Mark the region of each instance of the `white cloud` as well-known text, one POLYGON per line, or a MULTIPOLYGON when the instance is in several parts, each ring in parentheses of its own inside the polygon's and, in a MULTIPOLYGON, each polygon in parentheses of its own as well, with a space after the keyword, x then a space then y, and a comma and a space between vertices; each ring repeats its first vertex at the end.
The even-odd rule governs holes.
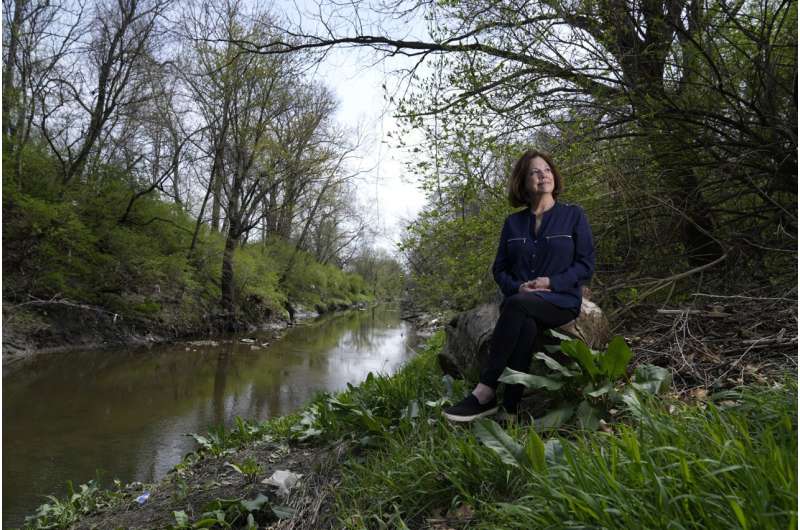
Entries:
MULTIPOLYGON (((392 114, 394 110, 385 99, 383 85, 387 83, 387 72, 402 65, 381 62, 370 65, 366 53, 361 49, 332 50, 318 67, 315 77, 333 90, 339 102, 336 118, 339 123, 351 129, 361 129, 365 137, 361 150, 363 161, 362 166, 372 168, 359 183, 358 193, 360 202, 370 208, 371 217, 376 219, 382 232, 375 244, 392 252, 401 237, 404 225, 416 216, 424 204, 425 197, 413 175, 406 171, 405 162, 411 157, 406 151, 395 146, 400 125, 392 114)), ((404 138, 407 143, 420 142, 421 138, 404 138)))

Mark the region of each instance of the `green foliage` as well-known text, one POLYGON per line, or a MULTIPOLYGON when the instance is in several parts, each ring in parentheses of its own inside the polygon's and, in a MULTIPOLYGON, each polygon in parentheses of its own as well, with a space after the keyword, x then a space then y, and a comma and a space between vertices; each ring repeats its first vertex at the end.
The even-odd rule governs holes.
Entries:
POLYGON ((254 458, 247 458, 243 462, 237 463, 226 462, 226 465, 238 473, 246 477, 247 481, 252 484, 256 482, 258 475, 263 471, 261 466, 254 458))
MULTIPOLYGON (((281 314, 286 300, 286 294, 279 289, 279 264, 275 263, 263 245, 248 245, 236 250, 234 258, 235 266, 235 279, 237 296, 238 300, 260 300, 271 313, 281 314)), ((243 309, 247 311, 251 309, 249 302, 243 309)))
POLYGON ((559 200, 579 203, 586 211, 594 233, 604 290, 595 292, 604 307, 676 297, 702 285, 703 291, 777 287, 796 284, 797 142, 792 128, 781 124, 796 122, 797 2, 752 3, 731 10, 716 2, 699 8, 679 23, 657 30, 659 16, 649 20, 630 4, 614 9, 597 2, 572 2, 537 20, 537 7, 521 11, 509 2, 484 4, 437 1, 437 15, 431 22, 432 36, 440 43, 467 33, 490 45, 482 54, 445 53, 430 62, 430 75, 415 80, 399 105, 405 131, 426 137, 411 149, 415 159, 409 168, 427 194, 428 204, 423 214, 411 223, 403 248, 418 288, 412 291, 420 304, 437 309, 442 303, 463 310, 490 291, 478 280, 490 265, 502 219, 504 181, 510 175, 510 163, 528 147, 552 152, 566 188, 559 200), (673 283, 675 290, 648 292, 648 279, 670 277, 725 254, 723 264, 673 283), (653 49, 661 49, 663 64, 648 73, 624 65, 650 61, 653 49), (582 74, 596 66, 606 78, 626 81, 595 86, 582 74), (587 48, 602 49, 615 60, 596 63, 580 51, 587 48), (625 36, 635 27, 648 37, 646 51, 625 36), (549 62, 549 49, 560 49, 557 61, 549 62), (485 226, 469 221, 473 216, 492 222, 485 226), (537 65, 523 58, 540 57, 537 65), (618 23, 625 16, 631 25, 618 23))
MULTIPOLYGON (((629 383, 620 380, 626 373, 633 354, 621 336, 614 336, 603 353, 591 349, 581 340, 562 340, 559 347, 561 352, 575 361, 566 367, 545 353, 538 352, 533 356, 551 371, 546 375, 534 375, 506 368, 500 378, 501 383, 521 384, 527 387, 541 389, 552 393, 555 399, 553 409, 537 421, 537 427, 542 430, 558 428, 574 417, 583 428, 592 430, 597 428, 601 419, 607 419, 611 407, 627 406, 636 415, 642 408, 635 391, 653 394, 665 391, 670 385, 670 372, 666 369, 650 365, 639 365, 629 383)), ((556 336, 567 337, 551 331, 556 336)))
MULTIPOLYGON (((419 527, 447 512, 450 524, 482 528, 674 528, 677 520, 685 528, 789 528, 797 516, 797 384, 794 378, 772 385, 731 390, 712 395, 702 408, 634 392, 638 413, 627 417, 628 423, 614 423, 610 432, 575 430, 569 438, 543 437, 534 426, 512 425, 505 430, 491 420, 481 420, 469 431, 442 420, 439 407, 465 393, 464 383, 439 375, 436 358, 445 338, 440 332, 395 377, 372 376, 363 384, 336 395, 321 395, 301 413, 256 424, 237 419, 232 429, 216 429, 207 436, 195 438, 214 456, 265 438, 314 441, 322 443, 342 438, 360 442, 363 448, 344 463, 332 513, 339 528, 419 527), (470 513, 470 519, 460 519, 459 513, 470 513)), ((292 513, 259 497, 252 499, 215 499, 193 520, 183 511, 174 512, 174 529, 261 526, 292 513)), ((82 501, 71 508, 61 500, 56 508, 40 509, 47 518, 31 528, 61 528, 76 519, 63 513, 97 501, 82 501)), ((659 390, 664 381, 657 370, 641 368, 632 383, 659 390)), ((617 373, 620 362, 593 360, 599 372, 617 373)), ((88 488, 78 497, 99 498, 99 493, 88 488)), ((258 463, 234 463, 243 473, 258 463)), ((567 369, 576 373, 580 368, 577 362, 567 369)))
MULTIPOLYGON (((541 438, 534 427, 513 425, 505 430, 489 420, 477 421, 470 432, 442 420, 435 407, 419 407, 413 429, 398 429, 383 438, 381 445, 346 462, 337 496, 335 515, 342 528, 417 527, 448 512, 450 526, 466 525, 477 528, 673 528, 678 520, 684 528, 733 528, 742 526, 742 516, 749 528, 789 528, 796 517, 797 415, 796 380, 765 387, 743 388, 715 395, 707 405, 699 407, 648 396, 640 397, 641 413, 632 424, 616 423, 611 434, 599 431, 580 431, 570 438, 541 438), (462 507, 472 518, 459 519, 462 507)), ((419 399, 431 400, 447 393, 437 373, 413 372, 416 377, 429 379, 432 393, 419 399)), ((421 355, 436 354, 433 349, 421 355)))
POLYGON ((494 421, 483 418, 473 424, 473 433, 478 440, 498 454, 503 462, 510 465, 523 468, 529 468, 540 473, 545 471, 548 464, 555 464, 557 455, 561 454, 561 441, 551 438, 545 443, 534 429, 530 429, 524 445, 518 443, 499 425, 494 421))
POLYGON ((253 500, 247 500, 243 498, 233 499, 216 499, 210 502, 203 508, 203 512, 197 521, 191 523, 187 514, 183 511, 172 512, 177 524, 171 526, 170 530, 177 530, 207 528, 245 528, 249 530, 255 530, 269 523, 279 519, 291 517, 294 511, 285 507, 272 505, 267 497, 259 493, 253 500))
POLYGON ((355 274, 345 272, 335 266, 318 263, 312 255, 302 250, 298 251, 288 242, 278 239, 270 239, 265 249, 266 253, 275 264, 280 275, 286 275, 280 286, 291 303, 324 312, 355 303, 368 301, 372 299, 362 278, 355 274), (290 261, 293 265, 287 270, 290 261))
POLYGON ((357 293, 369 292, 375 300, 390 301, 396 301, 401 298, 407 280, 405 272, 399 262, 381 249, 370 249, 351 260, 348 268, 358 276, 354 276, 351 285, 351 291, 357 293))
POLYGON ((76 492, 71 481, 67 481, 67 494, 65 499, 60 499, 54 496, 47 496, 48 502, 39 506, 34 515, 25 518, 24 530, 38 530, 62 528, 68 528, 81 517, 118 504, 127 496, 121 489, 120 481, 115 481, 116 490, 112 491, 99 486, 99 480, 92 480, 87 483, 80 485, 76 492))
POLYGON ((214 457, 230 453, 246 444, 259 440, 263 440, 269 438, 269 429, 267 425, 244 420, 237 416, 234 420, 234 426, 228 430, 223 424, 213 428, 205 435, 200 435, 193 433, 187 434, 201 446, 195 454, 190 454, 190 458, 194 458, 208 454, 214 457))
POLYGON ((449 395, 453 392, 452 378, 441 379, 427 376, 438 372, 435 356, 428 353, 441 346, 444 334, 439 332, 426 347, 422 354, 412 359, 399 373, 392 376, 369 374, 363 383, 358 386, 349 385, 347 390, 334 396, 322 393, 303 412, 298 421, 291 429, 291 437, 299 441, 316 440, 352 439, 366 446, 381 445, 397 431, 413 430, 423 416, 421 410, 433 410, 441 406, 441 392, 449 386, 449 395), (436 396, 437 400, 432 400, 430 396, 436 396))
POLYGON ((446 309, 464 310, 484 301, 498 291, 491 273, 490 267, 497 248, 497 241, 504 218, 510 211, 505 204, 505 200, 487 196, 481 206, 480 215, 457 216, 445 209, 431 208, 423 211, 407 229, 400 248, 405 254, 412 272, 410 286, 411 295, 418 305, 439 310, 446 309))
MULTIPOLYGON (((21 154, 26 178, 19 183, 12 177, 4 179, 3 194, 4 223, 3 230, 4 299, 12 302, 27 301, 30 297, 63 300, 99 306, 127 320, 148 322, 187 332, 207 328, 206 318, 219 305, 223 236, 202 228, 194 251, 188 256, 196 221, 179 205, 162 200, 156 192, 140 197, 122 221, 128 203, 137 190, 129 175, 112 166, 102 166, 83 180, 64 187, 50 158, 30 145, 21 154)), ((295 248, 287 242, 272 240, 266 244, 249 244, 236 249, 234 258, 236 299, 240 315, 251 321, 262 321, 271 315, 285 315, 284 304, 289 300, 325 311, 372 299, 362 277, 316 261, 301 250, 283 285, 279 281, 295 248)))

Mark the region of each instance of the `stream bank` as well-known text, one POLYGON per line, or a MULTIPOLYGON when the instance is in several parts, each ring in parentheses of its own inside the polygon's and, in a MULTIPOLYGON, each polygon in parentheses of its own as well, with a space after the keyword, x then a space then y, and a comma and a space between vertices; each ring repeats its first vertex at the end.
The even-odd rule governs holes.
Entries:
POLYGON ((692 528, 787 528, 796 517, 797 403, 796 377, 781 377, 765 385, 752 385, 683 401, 671 395, 641 403, 639 411, 648 421, 625 415, 597 432, 569 429, 541 434, 547 445, 521 452, 514 449, 540 439, 528 422, 499 426, 453 425, 441 419, 442 398, 455 399, 467 389, 463 382, 443 379, 436 369, 435 355, 441 346, 441 333, 393 376, 368 376, 363 383, 338 394, 319 396, 297 413, 258 424, 246 423, 199 438, 200 447, 157 484, 122 486, 112 492, 87 491, 69 505, 64 501, 42 510, 41 526, 53 521, 44 516, 72 511, 73 521, 58 528, 198 528, 210 521, 225 527, 244 527, 250 515, 258 528, 417 528, 421 529, 561 527, 568 520, 572 526, 671 528, 675 521, 691 521, 692 528), (283 494, 267 482, 276 470, 302 474, 298 483, 283 494), (681 503, 664 503, 663 498, 682 498, 681 503))
POLYGON ((400 320, 397 310, 389 306, 376 306, 369 309, 331 313, 283 330, 280 338, 274 340, 274 332, 252 332, 210 340, 197 340, 112 350, 79 351, 33 356, 3 383, 4 425, 4 527, 18 525, 42 500, 42 494, 62 495, 67 479, 79 484, 94 478, 98 469, 103 471, 102 485, 109 487, 111 477, 125 481, 151 482, 160 479, 196 446, 186 433, 203 433, 217 426, 235 427, 235 416, 259 422, 288 415, 312 400, 317 393, 343 390, 348 383, 357 384, 370 373, 391 373, 411 355, 417 340, 410 325, 400 320))
MULTIPOLYGON (((3 378, 12 373, 35 355, 83 350, 91 350, 171 343, 176 341, 219 337, 223 335, 225 326, 223 316, 209 311, 202 314, 184 315, 175 310, 169 317, 150 318, 140 315, 123 316, 100 307, 63 300, 37 301, 15 305, 3 302, 2 348, 3 378)), ((286 312, 276 313, 255 300, 250 300, 251 306, 238 319, 235 327, 242 333, 263 332, 273 333, 273 341, 292 324, 334 312, 368 307, 366 303, 360 302, 349 304, 339 303, 311 308, 286 304, 286 312)))

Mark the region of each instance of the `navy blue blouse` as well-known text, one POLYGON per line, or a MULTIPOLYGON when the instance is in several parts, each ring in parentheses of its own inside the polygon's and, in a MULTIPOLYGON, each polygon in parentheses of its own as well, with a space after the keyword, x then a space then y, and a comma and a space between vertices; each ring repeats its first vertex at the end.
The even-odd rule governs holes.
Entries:
POLYGON ((556 202, 552 208, 544 212, 538 234, 534 234, 535 221, 533 213, 528 208, 510 215, 506 218, 501 234, 497 253, 492 269, 495 280, 506 297, 518 293, 521 284, 539 277, 550 277, 550 291, 536 291, 537 295, 562 308, 579 310, 581 303, 581 286, 591 278, 595 265, 595 251, 591 230, 584 212, 579 206, 556 202))

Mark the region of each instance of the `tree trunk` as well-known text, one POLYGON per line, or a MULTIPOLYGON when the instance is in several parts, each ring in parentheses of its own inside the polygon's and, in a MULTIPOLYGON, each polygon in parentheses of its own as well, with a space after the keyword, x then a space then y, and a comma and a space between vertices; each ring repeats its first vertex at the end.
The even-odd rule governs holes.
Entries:
MULTIPOLYGON (((3 74, 3 92, 2 96, 3 100, 2 109, 3 133, 8 137, 12 137, 14 132, 11 125, 15 122, 11 118, 12 107, 17 96, 14 85, 15 69, 19 43, 19 36, 21 28, 23 11, 27 3, 25 0, 17 0, 14 4, 14 13, 12 22, 10 28, 5 28, 9 35, 8 60, 5 66, 3 74)), ((19 89, 24 90, 24 86, 19 89)), ((12 148, 16 147, 12 143, 12 148)))
POLYGON ((238 236, 234 237, 233 231, 229 231, 226 239, 223 257, 221 280, 221 301, 226 327, 230 330, 234 327, 235 321, 235 293, 234 270, 234 256, 235 250, 238 244, 238 236))

